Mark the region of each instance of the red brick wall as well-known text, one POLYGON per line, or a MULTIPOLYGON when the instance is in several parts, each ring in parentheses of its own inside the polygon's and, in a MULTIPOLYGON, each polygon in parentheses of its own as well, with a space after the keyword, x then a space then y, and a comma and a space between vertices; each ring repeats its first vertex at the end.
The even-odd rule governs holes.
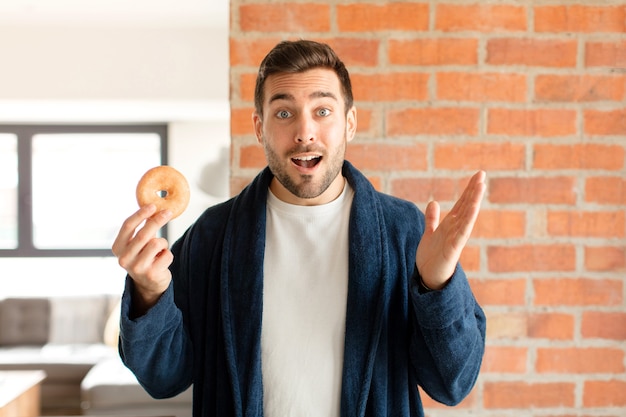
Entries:
POLYGON ((232 191, 236 192, 265 165, 263 153, 254 138, 251 122, 255 71, 264 54, 281 38, 310 38, 330 43, 343 58, 352 74, 358 117, 358 136, 348 147, 348 158, 366 173, 378 189, 414 201, 421 209, 434 197, 448 210, 471 174, 480 168, 488 172, 488 190, 476 229, 462 260, 476 295, 488 315, 488 343, 482 373, 474 391, 458 408, 450 409, 425 400, 428 416, 501 416, 563 417, 568 416, 626 417, 626 7, 623 1, 555 1, 466 2, 409 1, 399 2, 330 0, 294 1, 232 0, 230 46, 231 71, 232 191))

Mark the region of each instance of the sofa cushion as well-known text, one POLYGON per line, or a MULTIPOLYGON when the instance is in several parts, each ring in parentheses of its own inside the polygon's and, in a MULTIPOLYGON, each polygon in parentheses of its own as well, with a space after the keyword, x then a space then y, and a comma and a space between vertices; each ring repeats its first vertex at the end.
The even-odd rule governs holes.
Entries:
POLYGON ((51 307, 48 299, 44 298, 8 298, 0 302, 0 346, 35 345, 43 345, 48 341, 50 326, 49 320, 51 307))
POLYGON ((56 297, 50 299, 50 330, 48 342, 54 344, 79 344, 102 343, 104 327, 114 305, 114 300, 108 296, 84 296, 80 297, 56 297))
POLYGON ((128 410, 149 407, 156 407, 179 406, 191 411, 192 397, 192 389, 190 388, 175 397, 157 400, 151 397, 141 386, 132 372, 117 358, 100 362, 90 370, 81 383, 82 400, 84 410, 105 409, 110 410, 116 408, 128 410))
POLYGON ((102 343, 105 325, 119 297, 93 295, 72 297, 8 298, 0 301, 0 346, 16 346, 54 344, 83 344, 102 343))
POLYGON ((56 410, 80 410, 80 383, 90 369, 100 361, 118 356, 117 349, 102 343, 105 324, 119 296, 101 295, 86 295, 71 297, 9 298, 0 301, 0 369, 40 369, 46 372, 47 376, 41 387, 42 409, 51 415, 58 415, 56 410))
POLYGON ((0 370, 43 370, 47 375, 41 387, 42 408, 47 409, 78 409, 80 405, 80 383, 91 368, 101 361, 118 357, 117 350, 103 344, 83 345, 47 345, 41 346, 0 347, 0 370))

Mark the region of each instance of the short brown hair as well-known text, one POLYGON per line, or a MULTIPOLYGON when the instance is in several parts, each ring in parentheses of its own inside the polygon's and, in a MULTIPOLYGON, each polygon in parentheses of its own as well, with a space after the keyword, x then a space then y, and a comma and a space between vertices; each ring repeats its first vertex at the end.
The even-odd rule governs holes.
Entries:
POLYGON ((333 70, 338 76, 343 92, 346 113, 353 107, 353 95, 348 71, 343 63, 332 49, 326 44, 308 40, 298 40, 296 41, 283 41, 278 44, 268 53, 260 64, 255 89, 255 109, 258 114, 262 115, 264 95, 264 85, 268 76, 279 73, 298 73, 317 68, 327 68, 333 70))

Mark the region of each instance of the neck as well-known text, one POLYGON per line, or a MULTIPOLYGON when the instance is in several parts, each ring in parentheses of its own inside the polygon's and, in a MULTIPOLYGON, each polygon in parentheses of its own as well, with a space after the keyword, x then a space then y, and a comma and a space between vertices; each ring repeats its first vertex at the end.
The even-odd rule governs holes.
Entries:
POLYGON ((310 198, 304 198, 296 196, 288 190, 274 177, 270 184, 270 189, 275 196, 282 201, 290 204, 306 206, 310 206, 326 204, 338 198, 344 190, 346 180, 340 173, 333 181, 326 190, 316 197, 310 198))

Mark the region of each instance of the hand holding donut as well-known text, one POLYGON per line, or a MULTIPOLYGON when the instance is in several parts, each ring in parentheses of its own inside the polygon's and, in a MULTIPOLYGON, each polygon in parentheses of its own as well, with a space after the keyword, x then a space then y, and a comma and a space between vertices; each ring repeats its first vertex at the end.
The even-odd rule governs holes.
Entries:
POLYGON ((188 205, 189 197, 189 188, 187 182, 182 174, 170 167, 161 166, 151 169, 142 177, 137 187, 137 199, 140 206, 139 210, 125 220, 112 247, 113 254, 117 257, 120 264, 134 281, 135 289, 133 296, 133 311, 135 316, 139 316, 145 313, 159 298, 168 287, 171 280, 171 274, 168 268, 173 261, 173 257, 166 239, 157 237, 157 233, 168 221, 181 214, 188 205), (145 221, 144 227, 138 228, 145 221))

